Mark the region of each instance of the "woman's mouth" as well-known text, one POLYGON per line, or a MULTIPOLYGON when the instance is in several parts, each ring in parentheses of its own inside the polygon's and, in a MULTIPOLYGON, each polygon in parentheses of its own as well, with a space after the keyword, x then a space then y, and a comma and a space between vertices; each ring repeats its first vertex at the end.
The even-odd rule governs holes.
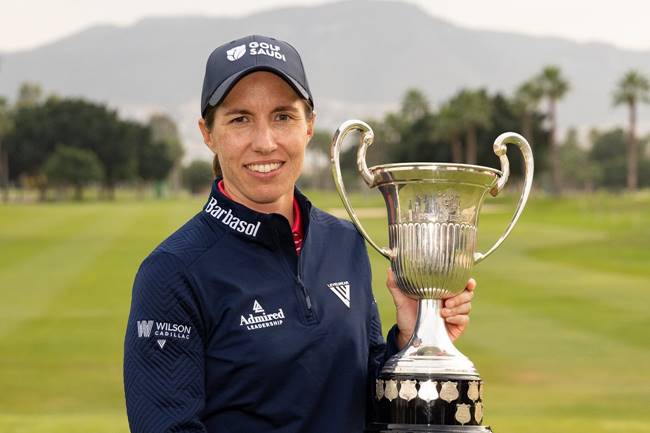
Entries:
POLYGON ((282 166, 283 162, 274 162, 272 163, 255 163, 244 165, 248 170, 259 173, 269 173, 278 169, 282 166))

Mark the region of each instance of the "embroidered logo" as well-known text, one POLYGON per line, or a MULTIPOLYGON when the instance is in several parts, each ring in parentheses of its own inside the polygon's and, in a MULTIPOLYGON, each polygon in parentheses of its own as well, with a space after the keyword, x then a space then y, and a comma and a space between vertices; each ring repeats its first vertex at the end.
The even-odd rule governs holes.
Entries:
MULTIPOLYGON (((157 337, 170 337, 172 338, 189 340, 191 331, 191 326, 165 322, 159 322, 152 320, 141 320, 137 322, 137 332, 139 338, 149 338, 152 334, 157 337)), ((160 339, 156 340, 160 346, 164 346, 164 343, 160 343, 160 339)), ((163 339, 162 341, 167 341, 163 339)))
POLYGON ((350 309, 350 283, 347 281, 343 281, 339 282, 330 283, 327 285, 332 292, 350 309))
POLYGON ((143 320, 141 321, 137 321, 138 338, 139 337, 144 337, 149 338, 153 327, 154 321, 152 320, 143 320))
POLYGON ((248 54, 252 56, 263 55, 271 57, 286 62, 286 56, 281 52, 281 48, 280 46, 263 42, 251 41, 248 45, 243 44, 226 51, 226 56, 228 60, 232 62, 238 60, 245 55, 247 46, 249 50, 248 54))
POLYGON ((250 223, 233 215, 231 210, 221 208, 217 203, 217 198, 211 197, 205 208, 205 212, 215 218, 223 224, 228 226, 234 230, 251 236, 255 238, 260 226, 259 220, 256 224, 250 223))
POLYGON ((247 330, 253 330, 263 328, 278 326, 282 325, 285 318, 285 316, 282 308, 280 308, 274 313, 266 313, 265 310, 257 300, 254 300, 253 307, 253 313, 249 313, 248 316, 241 315, 240 322, 240 326, 245 326, 247 330))
POLYGON ((253 309, 253 311, 257 314, 265 314, 265 310, 263 308, 256 299, 254 302, 253 309))
POLYGON ((246 46, 247 45, 243 44, 226 51, 226 55, 227 53, 227 59, 231 61, 231 62, 236 60, 240 58, 245 54, 246 50, 246 46))

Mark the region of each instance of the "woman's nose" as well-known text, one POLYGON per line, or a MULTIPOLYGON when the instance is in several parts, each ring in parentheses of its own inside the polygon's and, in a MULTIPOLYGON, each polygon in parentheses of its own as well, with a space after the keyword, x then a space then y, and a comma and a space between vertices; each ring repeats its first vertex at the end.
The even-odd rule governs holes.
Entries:
POLYGON ((275 142, 272 131, 269 125, 265 124, 259 124, 256 129, 252 142, 252 146, 254 151, 266 154, 273 152, 277 148, 277 144, 275 142))

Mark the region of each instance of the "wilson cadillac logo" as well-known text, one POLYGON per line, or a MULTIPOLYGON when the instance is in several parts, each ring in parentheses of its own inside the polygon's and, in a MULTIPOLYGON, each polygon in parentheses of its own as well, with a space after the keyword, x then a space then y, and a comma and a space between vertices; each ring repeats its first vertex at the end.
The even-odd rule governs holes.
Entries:
POLYGON ((169 338, 184 340, 189 340, 191 332, 191 326, 165 322, 160 322, 152 320, 139 320, 137 323, 137 330, 138 338, 149 338, 153 336, 157 337, 156 341, 161 350, 163 349, 166 343, 166 339, 169 338))
POLYGON ((282 325, 285 317, 282 307, 273 313, 267 313, 256 299, 253 304, 252 311, 248 316, 241 315, 240 322, 240 326, 244 327, 248 330, 252 330, 277 326, 282 325))
POLYGON ((246 52, 247 47, 248 49, 248 54, 252 56, 263 55, 275 58, 286 62, 286 57, 281 51, 281 46, 276 45, 265 42, 258 42, 254 41, 247 44, 243 44, 230 49, 226 51, 226 56, 229 61, 233 62, 243 57, 246 52))

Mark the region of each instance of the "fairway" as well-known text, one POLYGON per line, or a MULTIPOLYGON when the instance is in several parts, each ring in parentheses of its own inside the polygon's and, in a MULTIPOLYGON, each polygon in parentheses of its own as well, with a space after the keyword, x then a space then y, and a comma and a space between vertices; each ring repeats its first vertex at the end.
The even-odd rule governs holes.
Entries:
MULTIPOLYGON (((457 346, 473 360, 485 381, 485 421, 498 433, 552 432, 627 433, 650 432, 650 226, 650 195, 643 193, 630 196, 605 194, 548 199, 534 195, 512 235, 496 253, 474 268, 478 285, 470 327, 457 346)), ((199 210, 204 198, 155 201, 122 200, 114 203, 0 205, 0 433, 128 433, 122 384, 123 335, 130 302, 131 283, 140 261, 163 239, 199 210)), ((516 196, 503 199, 489 199, 479 225, 480 249, 485 251, 509 223, 516 196)), ((385 331, 393 324, 394 312, 384 281, 387 261, 371 250, 375 291, 385 331)), ((363 220, 380 245, 387 243, 386 218, 376 216, 383 204, 378 196, 356 196, 352 202, 368 209, 363 220)), ((315 192, 308 195, 324 210, 342 207, 336 194, 315 192)))

